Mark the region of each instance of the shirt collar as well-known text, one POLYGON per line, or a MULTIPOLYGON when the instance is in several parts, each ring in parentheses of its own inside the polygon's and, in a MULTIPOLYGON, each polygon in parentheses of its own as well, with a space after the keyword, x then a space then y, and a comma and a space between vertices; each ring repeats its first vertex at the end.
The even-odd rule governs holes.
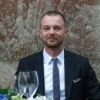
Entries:
MULTIPOLYGON (((43 51, 44 60, 44 64, 45 63, 49 64, 52 58, 49 54, 46 53, 45 48, 43 51)), ((59 63, 63 63, 64 59, 64 48, 62 51, 56 58, 58 58, 59 62, 59 63)))
POLYGON ((62 64, 64 60, 64 50, 62 50, 62 51, 57 57, 59 61, 59 63, 61 63, 62 64))
POLYGON ((49 64, 52 58, 49 54, 46 53, 45 48, 43 51, 44 60, 44 64, 45 63, 49 64))

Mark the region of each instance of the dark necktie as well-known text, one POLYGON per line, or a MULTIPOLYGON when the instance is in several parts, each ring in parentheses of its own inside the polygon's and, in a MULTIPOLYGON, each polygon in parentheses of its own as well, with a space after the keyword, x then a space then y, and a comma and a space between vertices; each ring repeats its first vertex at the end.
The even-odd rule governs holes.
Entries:
POLYGON ((59 70, 57 64, 57 60, 59 59, 56 58, 54 59, 53 60, 54 64, 53 65, 53 97, 54 99, 52 100, 60 100, 60 87, 59 74, 59 70))

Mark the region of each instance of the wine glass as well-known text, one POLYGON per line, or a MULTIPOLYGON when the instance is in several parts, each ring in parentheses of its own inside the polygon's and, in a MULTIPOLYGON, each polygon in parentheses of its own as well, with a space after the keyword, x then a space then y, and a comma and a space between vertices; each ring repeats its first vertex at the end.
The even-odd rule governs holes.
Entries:
POLYGON ((28 82, 27 84, 27 73, 25 72, 19 72, 18 79, 18 94, 22 96, 25 94, 27 86, 28 82))
POLYGON ((36 92, 38 88, 39 84, 38 75, 36 71, 26 71, 24 72, 19 72, 18 76, 16 78, 14 89, 15 93, 22 96, 24 98, 28 98, 32 100, 34 95, 35 95, 36 92))
POLYGON ((29 98, 33 98, 33 97, 35 94, 38 88, 39 84, 38 75, 36 71, 28 71, 27 73, 26 71, 27 77, 27 84, 26 93, 28 97, 29 98))

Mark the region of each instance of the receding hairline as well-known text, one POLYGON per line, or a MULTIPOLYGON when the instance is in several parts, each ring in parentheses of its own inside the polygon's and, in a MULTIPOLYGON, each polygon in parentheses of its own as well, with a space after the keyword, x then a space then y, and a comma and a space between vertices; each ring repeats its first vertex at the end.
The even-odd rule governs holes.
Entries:
POLYGON ((66 19, 62 13, 58 11, 49 11, 47 12, 41 16, 40 22, 40 26, 41 26, 41 22, 44 17, 47 16, 61 16, 61 17, 64 22, 64 26, 66 26, 66 19))

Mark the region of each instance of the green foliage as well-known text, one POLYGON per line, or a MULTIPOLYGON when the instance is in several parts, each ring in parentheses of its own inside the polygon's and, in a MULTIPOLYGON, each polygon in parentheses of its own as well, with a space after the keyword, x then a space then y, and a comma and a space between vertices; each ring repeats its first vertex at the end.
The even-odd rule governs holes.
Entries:
POLYGON ((9 100, 11 100, 11 96, 14 96, 15 94, 14 90, 11 88, 4 88, 6 89, 0 88, 0 94, 5 94, 9 96, 9 100))
POLYGON ((12 96, 10 100, 26 100, 24 99, 20 96, 12 96))

